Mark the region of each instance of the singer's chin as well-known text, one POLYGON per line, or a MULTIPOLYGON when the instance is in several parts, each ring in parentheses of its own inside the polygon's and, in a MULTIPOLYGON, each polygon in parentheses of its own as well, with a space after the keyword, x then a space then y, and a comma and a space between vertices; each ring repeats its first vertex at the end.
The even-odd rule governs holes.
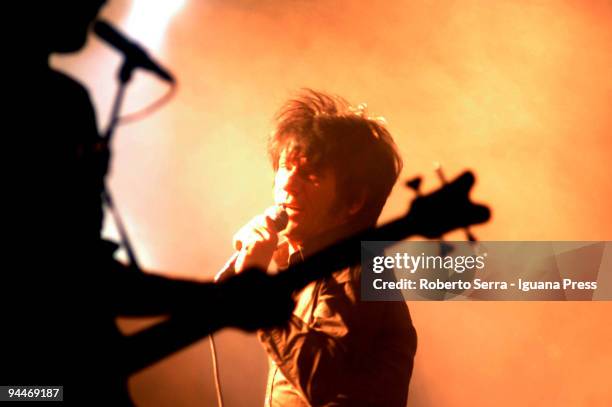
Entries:
POLYGON ((304 237, 302 231, 300 224, 290 219, 288 223, 286 228, 283 230, 282 234, 289 239, 293 241, 298 241, 298 242, 302 241, 304 237))

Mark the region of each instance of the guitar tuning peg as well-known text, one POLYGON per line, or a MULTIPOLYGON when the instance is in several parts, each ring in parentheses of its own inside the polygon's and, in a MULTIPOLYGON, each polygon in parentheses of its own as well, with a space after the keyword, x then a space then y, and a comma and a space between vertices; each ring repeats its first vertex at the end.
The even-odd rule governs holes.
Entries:
POLYGON ((406 181, 405 185, 411 189, 418 195, 420 194, 420 188, 422 180, 422 177, 418 176, 414 178, 407 181, 406 181))
POLYGON ((434 168, 435 171, 438 176, 438 177, 442 184, 443 185, 447 184, 447 181, 443 171, 442 166, 440 162, 435 161, 433 164, 434 168))
POLYGON ((454 246, 451 244, 445 243, 444 241, 440 241, 439 245, 440 251, 440 256, 444 257, 450 253, 454 250, 454 246))

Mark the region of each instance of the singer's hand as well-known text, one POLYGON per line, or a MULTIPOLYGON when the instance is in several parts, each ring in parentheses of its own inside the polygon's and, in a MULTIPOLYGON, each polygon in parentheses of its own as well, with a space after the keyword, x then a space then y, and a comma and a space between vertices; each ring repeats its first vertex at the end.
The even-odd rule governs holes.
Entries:
POLYGON ((275 228, 273 220, 268 215, 259 215, 254 218, 237 232, 233 238, 234 246, 239 252, 234 267, 237 274, 248 268, 258 268, 266 271, 278 244, 278 233, 275 228))

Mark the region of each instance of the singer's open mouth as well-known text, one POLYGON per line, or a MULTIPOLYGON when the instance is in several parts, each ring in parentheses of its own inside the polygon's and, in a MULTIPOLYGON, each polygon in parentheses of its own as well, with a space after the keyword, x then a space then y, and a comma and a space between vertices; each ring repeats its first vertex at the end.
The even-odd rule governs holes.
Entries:
POLYGON ((292 205, 284 204, 284 208, 289 212, 287 213, 294 213, 299 212, 303 209, 302 208, 296 205, 292 205))

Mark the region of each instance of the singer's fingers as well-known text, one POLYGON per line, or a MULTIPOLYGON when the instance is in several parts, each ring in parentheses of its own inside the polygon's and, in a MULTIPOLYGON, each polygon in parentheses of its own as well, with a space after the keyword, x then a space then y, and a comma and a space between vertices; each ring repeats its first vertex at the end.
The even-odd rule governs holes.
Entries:
POLYGON ((275 220, 266 214, 267 215, 260 215, 256 216, 238 231, 233 238, 233 245, 235 250, 240 250, 253 244, 258 241, 277 241, 277 230, 275 220))
POLYGON ((263 241, 267 241, 271 240, 271 234, 269 230, 267 228, 263 227, 259 227, 255 229, 254 228, 254 233, 258 235, 263 241))
POLYGON ((264 215, 256 215, 252 220, 249 224, 250 224, 253 229, 266 228, 268 227, 268 216, 264 215))
POLYGON ((266 214, 267 215, 260 215, 254 218, 253 221, 254 227, 253 231, 261 236, 265 241, 274 240, 276 236, 276 227, 275 222, 273 218, 266 214))
POLYGON ((241 250, 242 246, 242 240, 239 236, 239 233, 238 233, 234 235, 232 241, 232 245, 235 250, 241 250))
POLYGON ((265 219, 266 224, 266 228, 270 231, 276 231, 277 225, 276 226, 276 221, 272 218, 268 216, 266 216, 265 219))

